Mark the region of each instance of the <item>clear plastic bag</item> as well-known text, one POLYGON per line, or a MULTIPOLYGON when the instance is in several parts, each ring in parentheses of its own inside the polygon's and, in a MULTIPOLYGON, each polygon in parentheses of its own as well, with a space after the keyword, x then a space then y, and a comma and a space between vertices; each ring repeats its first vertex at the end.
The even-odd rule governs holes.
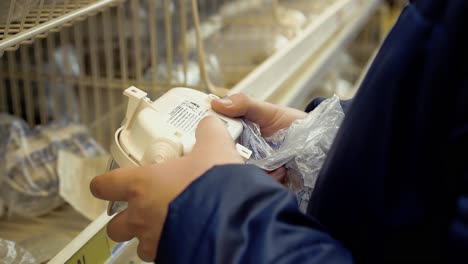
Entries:
POLYGON ((63 204, 63 200, 59 197, 59 185, 56 166, 58 153, 61 150, 67 150, 82 157, 93 157, 106 152, 98 145, 83 126, 68 122, 53 123, 46 126, 39 126, 31 129, 21 119, 4 114, 0 114, 0 175, 2 183, 0 187, 0 197, 5 202, 8 215, 15 214, 30 217, 42 215, 63 204))
POLYGON ((249 10, 234 16, 227 17, 223 17, 223 21, 227 27, 241 27, 244 29, 251 29, 255 28, 258 30, 271 31, 273 30, 278 31, 289 39, 291 39, 297 35, 301 30, 306 21, 305 15, 299 11, 282 7, 277 7, 276 9, 272 6, 263 6, 258 8, 249 10))
POLYGON ((227 87, 233 86, 237 83, 256 67, 273 54, 288 44, 289 40, 277 30, 266 31, 265 29, 261 30, 254 27, 245 27, 244 29, 227 27, 223 30, 215 33, 205 40, 205 48, 207 52, 215 55, 218 59, 221 67, 224 80, 227 87))
POLYGON ((64 76, 56 80, 46 82, 46 92, 45 90, 47 101, 43 103, 47 107, 47 112, 53 116, 49 117, 54 120, 70 120, 77 122, 80 120, 79 109, 77 97, 72 86, 64 81, 67 78, 77 78, 82 74, 82 70, 78 61, 79 61, 76 50, 72 46, 66 45, 65 46, 56 48, 53 53, 51 60, 45 67, 50 77, 51 75, 64 76))
MULTIPOLYGON (((175 60, 175 62, 172 66, 172 71, 167 67, 166 63, 159 63, 156 69, 150 68, 145 71, 144 75, 144 79, 150 81, 154 78, 159 81, 169 81, 169 73, 171 73, 171 83, 182 84, 186 84, 190 86, 197 86, 202 82, 199 65, 198 61, 195 54, 190 54, 186 67, 187 67, 185 72, 183 62, 179 60, 175 60)), ((217 57, 214 55, 209 53, 205 55, 205 63, 208 76, 213 83, 218 86, 223 86, 224 84, 223 76, 221 67, 217 57)), ((157 97, 159 95, 152 95, 153 97, 157 97)))
POLYGON ((269 138, 263 138, 257 125, 248 121, 244 121, 244 131, 240 139, 241 144, 253 151, 252 158, 247 163, 253 164, 265 170, 272 171, 282 166, 286 166, 288 170, 288 181, 287 185, 295 194, 302 212, 305 212, 319 172, 323 164, 335 136, 344 117, 344 113, 341 107, 339 98, 336 95, 323 102, 303 119, 293 122, 289 128, 281 130, 277 132, 269 138))
POLYGON ((0 264, 34 264, 39 263, 29 252, 12 241, 6 240, 0 238, 0 264))
POLYGON ((296 10, 300 10, 308 17, 309 21, 311 21, 325 11, 325 9, 331 6, 336 0, 323 0, 319 1, 301 0, 284 0, 286 1, 281 1, 281 5, 287 8, 296 9, 296 10))

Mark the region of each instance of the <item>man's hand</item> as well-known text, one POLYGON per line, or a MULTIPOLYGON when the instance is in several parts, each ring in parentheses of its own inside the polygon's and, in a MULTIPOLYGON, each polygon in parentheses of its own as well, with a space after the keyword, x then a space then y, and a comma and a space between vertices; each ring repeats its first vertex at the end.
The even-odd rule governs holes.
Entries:
POLYGON ((91 183, 91 190, 94 196, 103 200, 128 202, 128 208, 114 217, 108 225, 107 230, 109 237, 116 242, 127 241, 135 237, 139 239, 138 254, 143 261, 154 261, 158 245, 170 202, 176 198, 189 184, 215 165, 243 163, 241 156, 237 152, 232 139, 222 122, 217 117, 211 116, 203 119, 199 124, 196 131, 196 143, 191 153, 181 158, 173 159, 160 164, 146 165, 141 167, 125 168, 114 170, 93 179, 91 183))
POLYGON ((304 112, 296 109, 279 106, 266 102, 256 100, 244 94, 240 93, 221 99, 217 99, 212 101, 211 105, 214 111, 229 117, 243 117, 252 122, 258 124, 261 130, 262 136, 267 137, 272 135, 279 130, 290 126, 295 120, 304 118, 308 115, 304 112))
MULTIPOLYGON (((211 104, 214 111, 229 117, 243 117, 250 121, 259 125, 263 137, 267 137, 272 135, 279 130, 290 126, 295 120, 304 118, 308 115, 305 112, 290 108, 278 106, 273 104, 256 100, 244 94, 240 93, 221 99, 213 100, 211 104)), ((287 171, 285 167, 281 167, 276 170, 275 171, 265 171, 278 182, 283 183, 286 181, 287 171)))

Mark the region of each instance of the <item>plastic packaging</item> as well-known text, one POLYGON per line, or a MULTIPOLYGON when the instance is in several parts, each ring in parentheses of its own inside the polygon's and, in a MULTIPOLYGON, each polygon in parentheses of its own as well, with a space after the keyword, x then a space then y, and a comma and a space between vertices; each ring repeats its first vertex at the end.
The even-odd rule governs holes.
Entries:
POLYGON ((260 29, 264 27, 268 29, 268 27, 275 27, 280 30, 290 39, 294 37, 301 29, 304 26, 307 19, 304 14, 297 10, 286 8, 279 6, 275 8, 271 5, 269 6, 264 6, 248 10, 238 14, 230 16, 223 16, 223 21, 226 25, 233 26, 242 26, 247 29, 250 27, 254 27, 260 29))
POLYGON ((16 214, 31 217, 42 215, 63 204, 63 200, 59 197, 59 185, 56 167, 58 151, 67 150, 83 157, 93 157, 105 153, 105 152, 88 133, 85 127, 72 123, 63 121, 45 126, 39 126, 32 129, 27 126, 23 120, 4 114, 0 114, 0 177, 4 177, 0 186, 0 196, 6 204, 8 215, 16 214))
POLYGON ((92 180, 95 176, 103 173, 106 171, 109 158, 109 155, 103 155, 91 158, 84 158, 67 151, 59 151, 57 162, 57 172, 59 179, 59 188, 60 196, 78 212, 90 220, 94 220, 105 211, 107 205, 106 201, 98 199, 91 194, 89 186, 92 180))
MULTIPOLYGON (((0 158, 4 158, 7 151, 8 140, 9 142, 10 131, 19 131, 28 126, 20 119, 16 119, 8 115, 0 114, 0 158)), ((6 170, 5 162, 0 161, 0 186, 4 185, 5 172, 6 170)), ((5 204, 4 197, 0 194, 0 219, 5 215, 5 210, 6 206, 5 204)))
MULTIPOLYGON (((204 46, 206 51, 215 55, 218 59, 222 69, 225 87, 231 87, 235 85, 256 67, 277 51, 286 46, 293 37, 295 37, 305 24, 307 18, 299 11, 279 6, 275 6, 273 1, 269 0, 242 0, 223 3, 217 15, 202 23, 202 30, 201 34, 205 37, 204 46)), ((189 47, 195 47, 194 35, 191 31, 191 34, 187 34, 189 47)))
POLYGON ((43 104, 47 106, 47 112, 53 116, 49 117, 54 120, 70 120, 77 122, 80 120, 77 96, 72 86, 64 80, 67 78, 77 78, 83 73, 79 63, 76 50, 71 45, 64 45, 66 46, 59 47, 54 50, 52 60, 45 66, 49 76, 55 75, 64 77, 58 79, 61 81, 49 80, 46 84, 46 95, 47 101, 43 104))
POLYGON ((295 9, 297 10, 301 10, 307 17, 309 21, 310 21, 324 12, 326 8, 330 7, 336 0, 323 0, 319 1, 301 0, 283 0, 285 1, 281 1, 281 5, 287 8, 295 9))
POLYGON ((29 252, 12 241, 6 240, 0 238, 0 264, 34 264, 39 263, 29 252))
MULTIPOLYGON (((197 59, 192 53, 187 63, 187 68, 185 73, 183 62, 177 61, 172 65, 171 79, 171 83, 176 84, 192 86, 197 86, 202 82, 199 65, 197 59)), ((210 79, 215 85, 222 86, 224 85, 223 75, 222 73, 220 64, 217 57, 212 54, 206 54, 205 61, 206 68, 208 75, 210 79)), ((160 82, 164 81, 168 82, 169 69, 165 63, 159 63, 156 70, 150 68, 145 71, 144 75, 144 79, 150 81, 154 79, 154 78, 160 82)), ((154 95, 150 95, 150 97, 157 97, 154 95)))
POLYGON ((315 88, 311 98, 322 97, 328 97, 334 94, 338 95, 341 100, 347 100, 353 97, 356 92, 358 87, 354 84, 358 82, 362 68, 356 60, 350 53, 349 51, 342 51, 337 54, 336 57, 332 62, 331 70, 323 78, 322 82, 315 88))
POLYGON ((243 30, 239 27, 226 27, 223 30, 212 35, 205 42, 205 47, 206 51, 214 55, 218 58, 223 74, 224 82, 227 87, 233 86, 256 67, 277 51, 287 45, 289 42, 288 38, 273 28, 268 32, 265 28, 261 29, 254 27, 245 27, 243 30))
POLYGON ((269 138, 263 138, 257 125, 248 121, 244 121, 244 131, 239 143, 253 151, 251 159, 247 163, 253 164, 265 170, 271 171, 285 165, 288 170, 288 181, 287 185, 295 194, 302 212, 305 212, 319 172, 321 168, 335 136, 344 117, 339 98, 336 95, 323 102, 305 118, 296 121, 287 129, 280 130, 269 138))

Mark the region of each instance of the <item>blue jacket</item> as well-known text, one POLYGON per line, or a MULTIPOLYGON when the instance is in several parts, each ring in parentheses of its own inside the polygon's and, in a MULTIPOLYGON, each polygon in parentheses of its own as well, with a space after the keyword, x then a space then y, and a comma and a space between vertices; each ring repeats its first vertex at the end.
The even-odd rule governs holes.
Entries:
POLYGON ((414 263, 467 261, 468 254, 468 129, 468 0, 419 0, 408 5, 384 43, 358 93, 347 110, 345 119, 322 170, 306 216, 299 212, 294 197, 260 170, 248 165, 234 165, 215 167, 193 183, 171 204, 159 246, 157 263, 350 263, 414 263))

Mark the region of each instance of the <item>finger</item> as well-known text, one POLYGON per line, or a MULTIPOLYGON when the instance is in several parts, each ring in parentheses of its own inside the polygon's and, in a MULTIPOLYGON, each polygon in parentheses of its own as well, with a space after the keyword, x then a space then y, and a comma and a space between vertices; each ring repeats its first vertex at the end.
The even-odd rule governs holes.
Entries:
POLYGON ((129 226, 128 215, 128 210, 124 210, 124 211, 115 216, 108 224, 107 227, 107 233, 109 238, 116 242, 122 242, 130 240, 136 236, 136 233, 134 229, 133 231, 130 225, 129 226))
POLYGON ((159 238, 160 237, 156 234, 146 234, 141 237, 139 237, 139 244, 137 248, 137 253, 141 260, 142 260, 146 262, 151 262, 155 260, 159 238))
POLYGON ((287 175, 287 169, 283 166, 275 170, 266 172, 272 177, 272 178, 281 183, 284 183, 285 180, 287 175))
POLYGON ((196 139, 196 145, 201 145, 205 146, 208 145, 212 145, 217 146, 218 149, 221 146, 230 146, 234 147, 234 142, 225 125, 223 121, 219 120, 221 119, 213 114, 202 119, 199 123, 197 127, 195 135, 196 139))
POLYGON ((231 163, 242 163, 243 161, 240 155, 236 150, 233 139, 226 128, 225 124, 216 116, 208 116, 199 122, 195 133, 196 141, 193 151, 201 154, 200 157, 208 157, 207 155, 212 155, 208 158, 212 159, 212 163, 222 164, 231 163))
POLYGON ((91 193, 97 198, 110 201, 128 201, 130 197, 138 194, 135 191, 135 186, 139 183, 141 178, 143 174, 141 167, 133 167, 131 168, 123 168, 110 171, 102 175, 96 177, 91 181, 90 185, 91 193))
POLYGON ((238 93, 222 99, 216 99, 212 101, 211 105, 214 111, 229 117, 240 117, 242 116, 251 121, 258 124, 261 127, 267 126, 269 121, 273 120, 278 111, 279 107, 273 104, 256 100, 242 93, 238 93))

